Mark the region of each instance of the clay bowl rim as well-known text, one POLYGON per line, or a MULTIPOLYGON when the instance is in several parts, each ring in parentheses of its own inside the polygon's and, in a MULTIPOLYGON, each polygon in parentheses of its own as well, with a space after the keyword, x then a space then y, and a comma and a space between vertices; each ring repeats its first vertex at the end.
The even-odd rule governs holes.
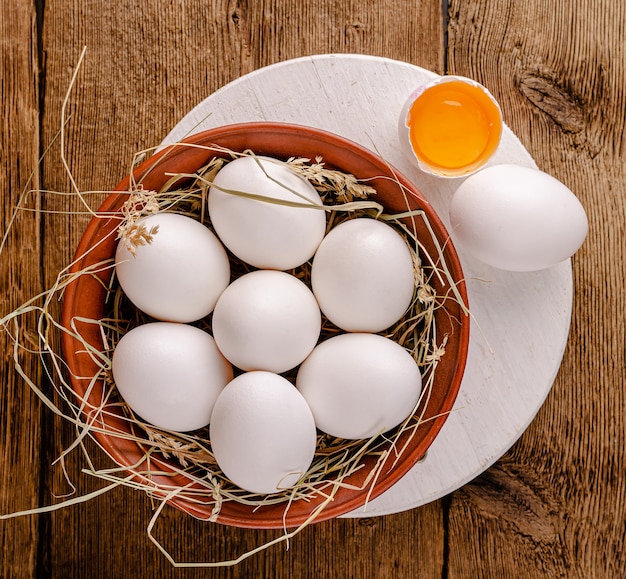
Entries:
MULTIPOLYGON (((251 149, 256 153, 280 158, 321 156, 328 165, 361 177, 382 177, 376 183, 379 201, 382 188, 409 191, 411 203, 425 212, 443 250, 449 270, 466 307, 468 303, 467 292, 460 261, 444 224, 421 192, 400 172, 372 151, 352 141, 324 130, 302 125, 270 122, 251 122, 221 126, 198 133, 159 151, 141 163, 133 172, 134 179, 149 188, 160 178, 164 183, 163 173, 190 173, 189 168, 195 164, 195 171, 218 153, 207 151, 207 147, 216 145, 240 151, 251 149), (354 171, 355 164, 367 168, 368 175, 358 170, 354 171), (236 147, 232 146, 232 140, 247 143, 236 147), (182 163, 185 169, 174 170, 182 163)), ((469 319, 455 300, 445 299, 445 307, 439 309, 437 324, 448 324, 452 336, 447 348, 453 349, 454 359, 446 353, 439 365, 445 362, 447 370, 437 369, 433 389, 438 386, 437 377, 444 373, 447 386, 441 403, 428 422, 418 427, 419 441, 411 445, 392 469, 378 479, 373 489, 366 488, 358 491, 340 488, 332 501, 316 516, 315 523, 354 511, 390 488, 422 458, 440 431, 457 398, 466 364, 469 341, 469 319)), ((115 245, 116 216, 130 189, 131 179, 130 174, 116 186, 115 191, 106 198, 86 228, 76 250, 71 273, 81 271, 88 265, 113 256, 115 245)), ((90 275, 79 275, 65 290, 61 320, 63 327, 70 328, 76 324, 76 315, 98 320, 104 313, 105 283, 111 276, 111 270, 97 274, 101 281, 90 275)), ((295 527, 305 522, 319 502, 313 501, 303 510, 292 505, 285 516, 283 504, 273 511, 263 507, 252 514, 251 508, 234 503, 224 503, 217 520, 223 524, 246 528, 266 529, 295 527)), ((130 469, 144 455, 138 444, 115 436, 115 430, 129 431, 128 425, 120 416, 109 415, 100 424, 106 432, 92 432, 94 439, 117 464, 130 469)), ((77 354, 80 342, 64 331, 61 338, 64 356, 71 373, 70 379, 74 391, 82 396, 86 391, 88 378, 98 369, 88 356, 77 354)), ((206 519, 211 514, 212 503, 204 504, 179 495, 167 499, 171 504, 197 518, 206 519)), ((78 331, 93 345, 104 347, 96 325, 91 324, 78 331)), ((152 477, 166 485, 189 482, 187 477, 177 474, 173 477, 152 477)), ((152 456, 151 463, 170 472, 172 467, 169 461, 152 456)), ((90 399, 102 397, 102 383, 91 391, 90 399)), ((155 488, 155 495, 165 498, 168 492, 155 488)), ((395 211, 407 210, 404 199, 395 211)))

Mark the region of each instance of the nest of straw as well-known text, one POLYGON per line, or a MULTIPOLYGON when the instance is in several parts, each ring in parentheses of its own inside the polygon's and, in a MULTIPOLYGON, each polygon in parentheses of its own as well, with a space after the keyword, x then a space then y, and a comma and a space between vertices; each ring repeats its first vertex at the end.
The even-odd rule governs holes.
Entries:
MULTIPOLYGON (((148 536, 175 566, 180 566, 152 535, 152 529, 165 504, 180 499, 195 507, 188 513, 216 522, 225 503, 237 503, 252 512, 265 506, 279 507, 286 522, 290 508, 297 500, 311 504, 311 512, 296 528, 280 537, 232 561, 204 564, 200 566, 232 565, 277 542, 287 540, 313 521, 326 518, 323 513, 341 489, 356 490, 368 500, 380 477, 400 460, 420 427, 439 416, 426 416, 437 367, 446 350, 447 336, 437 334, 436 312, 450 297, 460 305, 462 312, 469 313, 446 264, 442 248, 436 243, 437 255, 430 256, 409 224, 421 218, 435 241, 435 235, 423 210, 410 210, 390 216, 376 200, 375 188, 349 174, 325 167, 322 159, 288 158, 291 169, 311 182, 320 194, 327 214, 327 231, 346 220, 361 217, 384 220, 403 237, 413 257, 415 286, 412 303, 401 320, 382 334, 398 343, 412 354, 422 373, 422 394, 411 415, 395 429, 367 440, 346 440, 319 433, 314 461, 295 487, 269 495, 254 495, 235 486, 220 470, 212 454, 208 427, 191 433, 168 432, 145 422, 128 407, 114 385, 111 370, 112 353, 121 337, 137 325, 152 321, 129 301, 115 280, 112 257, 75 272, 83 256, 77 256, 47 291, 0 319, 0 327, 13 336, 15 369, 49 408, 76 426, 76 439, 58 460, 80 447, 88 465, 82 471, 108 483, 107 487, 88 495, 31 511, 42 512, 81 502, 121 485, 147 493, 159 503, 148 527, 148 536), (72 320, 71 328, 57 319, 55 303, 80 276, 111 280, 106 287, 105 315, 98 319, 80 319, 75 322, 98 328, 102 346, 85 340, 72 320), (97 470, 84 443, 85 438, 94 438, 115 461, 115 457, 102 441, 103 437, 124 440, 139 450, 138 462, 97 470), (58 336, 72 340, 97 365, 93 376, 75 376, 58 349, 58 336), (30 376, 20 361, 23 353, 37 354, 65 409, 52 400, 30 376), (88 386, 81 393, 74 380, 87 380, 88 386), (92 398, 93 389, 102 387, 95 403, 92 398), (34 332, 23 328, 34 320, 34 332), (434 287, 443 288, 447 295, 438 295, 434 287), (353 486, 356 472, 359 487, 353 486)), ((217 148, 210 162, 191 175, 175 174, 159 191, 148 191, 131 178, 126 200, 117 214, 92 212, 93 219, 116 220, 114 234, 132 250, 151 241, 158 231, 145 229, 139 220, 144 216, 161 211, 175 212, 197 219, 212 229, 207 212, 207 195, 213 179, 224 163, 253 151, 240 153, 217 148)), ((255 269, 230 254, 233 279, 255 269)), ((311 261, 289 272, 310 286, 311 261)), ((341 331, 323 317, 320 342, 341 331)), ((210 316, 194 324, 210 332, 210 316)), ((297 368, 282 375, 295 383, 297 368)))
MULTIPOLYGON (((0 519, 47 512, 88 501, 121 485, 141 491, 155 498, 158 505, 147 528, 148 537, 175 567, 221 567, 235 564, 274 544, 288 540, 318 518, 340 489, 353 485, 351 475, 363 470, 364 462, 371 466, 356 491, 371 492, 384 468, 392 468, 410 445, 411 440, 423 423, 440 417, 424 415, 431 394, 437 365, 446 351, 447 336, 438 334, 435 311, 453 298, 464 315, 469 313, 446 261, 427 216, 418 209, 390 216, 376 200, 376 190, 351 175, 326 168, 322 159, 291 158, 287 161, 293 170, 309 180, 318 191, 328 212, 327 229, 345 220, 363 216, 386 221, 403 236, 414 258, 415 288, 412 304, 402 319, 384 334, 410 351, 422 371, 423 393, 412 414, 394 430, 368 440, 343 440, 319 433, 314 463, 294 488, 273 495, 255 496, 234 486, 219 469, 211 452, 208 428, 188 434, 160 430, 136 417, 118 393, 111 376, 111 356, 117 342, 130 329, 149 320, 128 301, 114 278, 112 258, 75 271, 81 256, 61 271, 51 287, 0 318, 0 328, 13 344, 13 360, 16 372, 51 411, 68 421, 77 430, 74 442, 56 459, 62 466, 66 456, 79 448, 86 462, 82 472, 109 483, 92 493, 26 511, 0 515, 0 519), (312 501, 310 514, 297 528, 228 562, 177 563, 153 535, 154 526, 165 505, 181 496, 189 504, 198 504, 208 520, 216 521, 224 504, 231 501, 255 510, 265 505, 280 505, 286 515, 294 501, 312 501), (74 324, 65 325, 58 314, 59 299, 82 276, 112 280, 106 288, 106 312, 101 319, 78 319, 75 323, 98 328, 103 348, 84 339, 74 324), (102 437, 127 440, 141 452, 135 465, 120 464, 104 469, 95 468, 84 441, 90 437, 103 446, 102 437), (69 337, 98 366, 93 376, 75 376, 60 351, 59 341, 69 337), (422 218, 435 244, 436 255, 429 255, 408 223, 422 218), (54 389, 55 397, 32 375, 24 360, 39 357, 45 378, 54 389), (87 380, 85 392, 74 387, 74 380, 87 380), (97 403, 91 400, 91 392, 101 385, 97 403), (438 296, 435 287, 446 293, 438 296)), ((143 229, 138 218, 157 211, 172 211, 196 218, 210 227, 205 202, 212 179, 223 164, 242 154, 215 148, 216 157, 193 175, 175 175, 158 191, 147 191, 131 177, 128 199, 117 215, 95 213, 72 177, 64 152, 65 107, 86 50, 82 52, 62 108, 63 123, 60 131, 61 157, 72 186, 71 194, 77 196, 93 219, 119 219, 116 230, 120 243, 128 243, 131 249, 149 242, 158 231, 143 229)), ((30 191, 24 191, 0 244, 0 255, 5 248, 12 222, 25 209, 30 191)), ((231 270, 235 277, 251 269, 231 255, 231 270)), ((307 263, 291 273, 308 283, 311 263, 307 263)), ((341 331, 324 320, 320 341, 341 331)), ((210 331, 210 316, 196 324, 210 331)), ((293 381, 297 368, 284 376, 293 381)))

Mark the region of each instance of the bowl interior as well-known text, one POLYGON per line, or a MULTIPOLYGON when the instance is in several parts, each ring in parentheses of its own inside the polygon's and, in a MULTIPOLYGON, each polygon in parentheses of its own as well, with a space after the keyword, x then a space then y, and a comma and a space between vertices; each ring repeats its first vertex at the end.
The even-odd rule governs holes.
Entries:
MULTIPOLYGON (((441 247, 450 273, 465 303, 467 298, 462 270, 455 249, 443 224, 427 201, 411 182, 377 155, 350 141, 327 132, 307 127, 275 123, 263 122, 224 126, 197 134, 179 144, 166 148, 142 163, 133 173, 134 180, 149 190, 159 190, 174 174, 195 172, 216 155, 214 145, 237 151, 252 150, 256 154, 286 159, 290 157, 322 158, 325 165, 365 179, 377 190, 376 200, 384 206, 387 214, 407 211, 407 191, 409 208, 423 210, 441 247)), ((438 364, 431 393, 422 410, 426 420, 415 431, 398 461, 389 461, 372 489, 340 488, 331 503, 324 508, 316 521, 332 518, 361 507, 368 498, 374 498, 392 486, 424 455, 443 425, 458 393, 465 365, 469 340, 469 320, 458 301, 451 297, 443 299, 435 314, 438 335, 449 335, 445 354, 438 364)), ((111 272, 109 268, 94 275, 83 273, 66 289, 61 322, 67 328, 74 327, 87 342, 98 349, 104 348, 99 326, 81 320, 98 320, 104 316, 106 294, 111 272)), ((130 175, 116 187, 116 191, 107 198, 87 227, 77 249, 72 272, 83 272, 90 267, 114 256, 116 245, 117 214, 127 197, 131 182, 130 175)), ((286 513, 283 504, 253 507, 235 502, 224 502, 218 517, 220 523, 251 528, 278 528, 301 525, 322 501, 295 501, 286 513)), ((116 432, 128 432, 130 427, 116 407, 108 408, 95 419, 103 432, 93 432, 97 441, 117 463, 130 469, 144 457, 144 450, 135 442, 116 436, 116 432)), ((64 355, 72 375, 72 388, 80 397, 88 393, 88 401, 97 408, 102 402, 104 388, 101 382, 89 385, 99 369, 82 344, 68 333, 63 333, 64 355)), ((169 501, 179 508, 197 517, 208 518, 214 506, 177 496, 169 501)), ((153 484, 168 488, 189 485, 190 481, 183 473, 170 476, 152 475, 153 484)), ((438 249, 422 220, 415 220, 418 236, 429 255, 436 256, 438 249)), ((362 487, 367 473, 375 466, 376 457, 365 457, 363 468, 344 481, 357 488, 362 487)), ((433 283, 438 296, 450 295, 450 287, 434 278, 433 283)), ((151 460, 158 469, 173 471, 172 462, 158 457, 151 460)), ((155 487, 155 494, 165 494, 155 487)))

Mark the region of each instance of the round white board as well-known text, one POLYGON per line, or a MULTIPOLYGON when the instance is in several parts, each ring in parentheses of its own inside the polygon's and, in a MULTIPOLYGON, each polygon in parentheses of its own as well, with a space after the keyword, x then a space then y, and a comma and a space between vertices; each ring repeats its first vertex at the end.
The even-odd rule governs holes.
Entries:
MULTIPOLYGON (((495 270, 470 258, 456 243, 467 280, 470 308, 473 318, 467 367, 455 407, 425 458, 392 488, 365 507, 344 516, 359 517, 389 514, 420 506, 452 492, 484 471, 507 451, 531 422, 548 394, 560 365, 569 330, 572 301, 571 265, 569 260, 547 270, 521 274, 495 270)), ((321 55, 287 61, 261 69, 240 78, 214 93, 189 112, 164 140, 163 145, 178 141, 192 133, 227 124, 262 120, 294 123, 312 126, 339 134, 375 151, 411 179, 429 200, 448 226, 448 203, 460 180, 444 180, 424 175, 407 160, 401 151, 397 136, 398 115, 406 98, 417 86, 435 77, 434 73, 406 63, 376 57, 352 55, 321 55)), ((536 168, 532 157, 507 127, 492 164, 512 163, 536 168)))

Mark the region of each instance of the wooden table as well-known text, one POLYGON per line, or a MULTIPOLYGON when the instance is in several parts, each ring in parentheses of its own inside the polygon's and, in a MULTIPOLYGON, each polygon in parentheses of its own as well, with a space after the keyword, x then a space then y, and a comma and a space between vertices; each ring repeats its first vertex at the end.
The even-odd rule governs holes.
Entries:
MULTIPOLYGON (((626 567, 625 377, 626 273, 626 142, 624 138, 626 102, 625 4, 608 0, 563 2, 484 0, 398 0, 384 3, 277 0, 256 3, 185 0, 110 3, 18 0, 1 4, 2 56, 0 76, 4 112, 0 141, 1 234, 5 232, 22 190, 71 191, 72 185, 63 166, 58 138, 65 95, 83 46, 88 49, 65 111, 71 117, 64 132, 65 158, 81 191, 107 191, 128 171, 133 153, 158 144, 186 112, 222 85, 263 66, 299 56, 328 53, 370 54, 409 62, 436 72, 468 75, 484 83, 502 104, 505 120, 533 156, 539 167, 565 182, 583 202, 590 221, 589 239, 573 259, 574 303, 570 339, 553 389, 534 422, 510 451, 484 474, 449 496, 416 509, 383 517, 340 519, 311 526, 285 546, 273 547, 229 569, 174 569, 145 534, 154 506, 144 494, 120 488, 87 502, 47 514, 0 520, 0 577, 606 577, 622 576, 626 567)), ((50 504, 72 490, 55 458, 76 438, 74 428, 47 409, 16 373, 9 336, 2 332, 0 378, 0 515, 50 504)), ((69 261, 87 220, 76 198, 47 194, 32 195, 28 206, 42 211, 20 213, 0 254, 1 317, 49 285, 69 261)), ((272 531, 253 532, 199 522, 166 507, 153 532, 178 562, 212 561, 235 557, 276 536, 272 531)), ((79 496, 104 486, 81 472, 85 459, 78 450, 65 459, 65 469, 79 496)), ((24 368, 47 388, 36 358, 24 356, 24 368)), ((98 467, 111 463, 94 445, 86 445, 98 467)))

